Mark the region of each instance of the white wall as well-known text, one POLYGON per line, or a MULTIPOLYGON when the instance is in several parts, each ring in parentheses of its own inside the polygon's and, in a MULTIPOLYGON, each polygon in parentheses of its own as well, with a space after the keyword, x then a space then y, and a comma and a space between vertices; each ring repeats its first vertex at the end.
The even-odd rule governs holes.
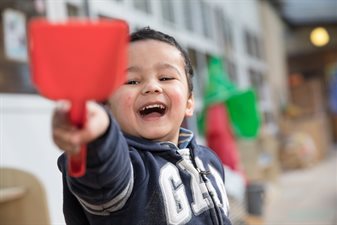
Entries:
MULTIPOLYGON (((43 186, 46 192, 50 219, 52 225, 65 224, 62 211, 62 178, 57 166, 57 158, 61 153, 53 143, 51 137, 51 114, 54 104, 50 101, 44 99, 36 95, 26 95, 0 94, 0 166, 21 169, 36 176, 43 186)), ((34 202, 31 206, 34 207, 34 202)))

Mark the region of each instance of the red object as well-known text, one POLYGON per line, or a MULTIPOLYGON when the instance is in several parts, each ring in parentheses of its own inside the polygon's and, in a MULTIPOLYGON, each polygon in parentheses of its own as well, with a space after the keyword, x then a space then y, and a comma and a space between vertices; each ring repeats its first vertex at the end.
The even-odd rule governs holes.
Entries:
MULTIPOLYGON (((49 22, 43 19, 30 20, 28 37, 32 79, 39 92, 44 96, 53 100, 66 99, 70 101, 72 106, 69 114, 71 122, 76 126, 81 127, 85 124, 86 116, 85 102, 89 100, 93 100, 102 101, 107 99, 118 86, 124 82, 127 57, 128 33, 128 26, 126 22, 119 20, 86 21, 78 20, 63 22, 49 22)), ((68 163, 69 176, 78 177, 85 175, 86 165, 86 146, 82 146, 79 154, 71 157, 68 163)))
POLYGON ((230 122, 228 118, 227 112, 224 104, 220 103, 209 106, 207 110, 206 121, 206 138, 208 146, 218 155, 224 165, 226 165, 235 171, 240 171, 238 150, 237 149, 236 143, 230 126, 230 122))

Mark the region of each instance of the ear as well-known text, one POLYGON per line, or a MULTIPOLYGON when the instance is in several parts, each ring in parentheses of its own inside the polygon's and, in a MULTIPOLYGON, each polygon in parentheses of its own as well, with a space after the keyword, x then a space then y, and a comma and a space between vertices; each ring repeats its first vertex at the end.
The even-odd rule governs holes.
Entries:
POLYGON ((185 115, 187 117, 189 117, 193 116, 194 108, 194 98, 193 94, 191 94, 187 101, 185 115))

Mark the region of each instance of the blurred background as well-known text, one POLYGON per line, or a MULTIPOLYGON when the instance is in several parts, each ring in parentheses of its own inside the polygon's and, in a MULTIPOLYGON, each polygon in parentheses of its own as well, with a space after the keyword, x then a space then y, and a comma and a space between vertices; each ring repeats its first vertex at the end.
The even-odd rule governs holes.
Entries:
POLYGON ((337 70, 337 0, 0 0, 0 210, 0 224, 64 224, 62 209, 62 179, 55 162, 60 153, 52 143, 50 131, 51 113, 55 103, 40 96, 34 87, 30 78, 29 59, 27 52, 27 25, 32 18, 44 17, 52 21, 62 21, 70 19, 121 19, 129 22, 130 32, 145 26, 160 30, 175 37, 188 52, 195 70, 195 80, 196 114, 182 125, 193 130, 201 143, 213 147, 223 162, 226 169, 226 186, 230 201, 233 224, 265 225, 298 224, 333 225, 337 224, 337 70), (208 101, 209 94, 214 90, 227 93, 215 102, 226 109, 223 118, 227 123, 222 125, 220 134, 214 131, 215 123, 210 118, 214 104, 208 101), (212 79, 217 76, 222 81, 216 85, 212 79), (214 59, 221 63, 214 64, 214 59))

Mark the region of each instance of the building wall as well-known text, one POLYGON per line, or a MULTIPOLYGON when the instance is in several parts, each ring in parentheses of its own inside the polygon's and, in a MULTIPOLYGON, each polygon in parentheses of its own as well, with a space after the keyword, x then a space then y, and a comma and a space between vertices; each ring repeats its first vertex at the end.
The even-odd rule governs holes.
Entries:
POLYGON ((268 80, 270 91, 270 96, 272 104, 272 112, 276 120, 280 117, 281 108, 287 103, 288 99, 288 88, 287 77, 288 75, 286 57, 286 48, 285 27, 281 19, 278 17, 274 7, 273 7, 266 1, 261 1, 261 17, 263 29, 264 38, 264 46, 267 66, 268 68, 266 72, 266 79, 268 80))

